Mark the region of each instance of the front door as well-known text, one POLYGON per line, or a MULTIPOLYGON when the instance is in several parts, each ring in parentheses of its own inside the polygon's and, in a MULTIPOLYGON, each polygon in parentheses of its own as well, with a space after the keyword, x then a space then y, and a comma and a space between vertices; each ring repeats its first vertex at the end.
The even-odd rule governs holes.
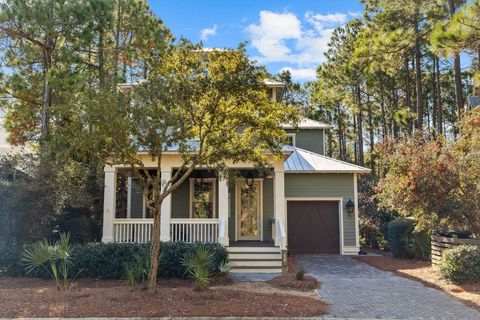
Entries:
POLYGON ((236 209, 237 215, 237 230, 238 240, 261 240, 261 230, 260 226, 261 214, 260 206, 261 202, 261 181, 254 181, 253 186, 249 186, 243 181, 239 181, 236 186, 237 192, 237 210, 236 209))

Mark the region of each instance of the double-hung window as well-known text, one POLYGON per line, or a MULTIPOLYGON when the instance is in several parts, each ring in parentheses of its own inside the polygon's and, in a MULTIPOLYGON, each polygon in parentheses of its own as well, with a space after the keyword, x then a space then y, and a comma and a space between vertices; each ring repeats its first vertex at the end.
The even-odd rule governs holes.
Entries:
POLYGON ((209 179, 202 179, 200 182, 195 179, 190 179, 190 218, 200 218, 202 219, 215 218, 215 193, 216 191, 215 186, 215 178, 209 179))

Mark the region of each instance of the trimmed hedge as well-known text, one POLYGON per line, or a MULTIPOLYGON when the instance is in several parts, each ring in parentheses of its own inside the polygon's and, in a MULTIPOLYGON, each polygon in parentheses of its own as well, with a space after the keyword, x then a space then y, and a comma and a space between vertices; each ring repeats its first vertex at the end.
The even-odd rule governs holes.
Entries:
POLYGON ((480 248, 472 245, 460 245, 454 248, 443 250, 442 256, 437 265, 439 272, 441 278, 457 283, 461 283, 465 281, 480 281, 480 248))
POLYGON ((387 237, 388 245, 390 249, 395 257, 403 257, 407 256, 405 248, 405 240, 408 236, 412 234, 414 229, 414 221, 410 219, 396 219, 398 220, 391 221, 388 225, 387 233, 387 237))
MULTIPOLYGON (((150 244, 124 243, 91 243, 84 245, 74 245, 72 251, 72 265, 71 276, 90 277, 120 279, 124 274, 125 265, 132 264, 135 260, 135 254, 145 259, 149 259, 150 249, 150 244)), ((228 254, 226 250, 221 244, 213 243, 161 242, 161 255, 158 273, 158 277, 186 277, 185 269, 181 262, 181 258, 186 254, 192 253, 200 246, 209 248, 213 254, 212 262, 215 271, 218 271, 218 267, 221 262, 228 258, 228 254)), ((0 252, 0 270, 9 275, 25 275, 23 266, 19 262, 23 249, 22 247, 8 249, 0 252)), ((49 275, 38 274, 40 277, 49 275)))

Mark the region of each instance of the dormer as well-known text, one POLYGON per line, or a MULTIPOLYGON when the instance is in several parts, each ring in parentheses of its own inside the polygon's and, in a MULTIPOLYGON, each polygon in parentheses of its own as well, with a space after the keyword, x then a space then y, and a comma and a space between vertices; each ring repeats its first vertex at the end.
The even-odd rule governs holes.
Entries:
POLYGON ((269 90, 269 95, 273 100, 274 101, 280 102, 281 99, 284 92, 285 87, 284 83, 268 79, 264 81, 269 90))
POLYGON ((304 118, 295 126, 287 124, 283 125, 283 129, 286 131, 288 138, 288 144, 295 147, 313 152, 321 155, 325 155, 325 146, 326 142, 325 138, 326 136, 325 132, 333 127, 328 124, 322 123, 308 118, 304 118))

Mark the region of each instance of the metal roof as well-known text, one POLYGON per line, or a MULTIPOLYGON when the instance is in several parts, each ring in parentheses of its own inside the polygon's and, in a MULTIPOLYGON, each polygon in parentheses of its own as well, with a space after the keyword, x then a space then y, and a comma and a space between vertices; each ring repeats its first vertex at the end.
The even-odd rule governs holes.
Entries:
POLYGON ((294 147, 294 151, 287 159, 284 164, 287 173, 369 173, 370 169, 331 158, 302 149, 294 147))
POLYGON ((281 128, 288 129, 330 129, 332 126, 328 124, 323 123, 307 118, 303 118, 299 123, 295 125, 291 124, 283 124, 281 128))

